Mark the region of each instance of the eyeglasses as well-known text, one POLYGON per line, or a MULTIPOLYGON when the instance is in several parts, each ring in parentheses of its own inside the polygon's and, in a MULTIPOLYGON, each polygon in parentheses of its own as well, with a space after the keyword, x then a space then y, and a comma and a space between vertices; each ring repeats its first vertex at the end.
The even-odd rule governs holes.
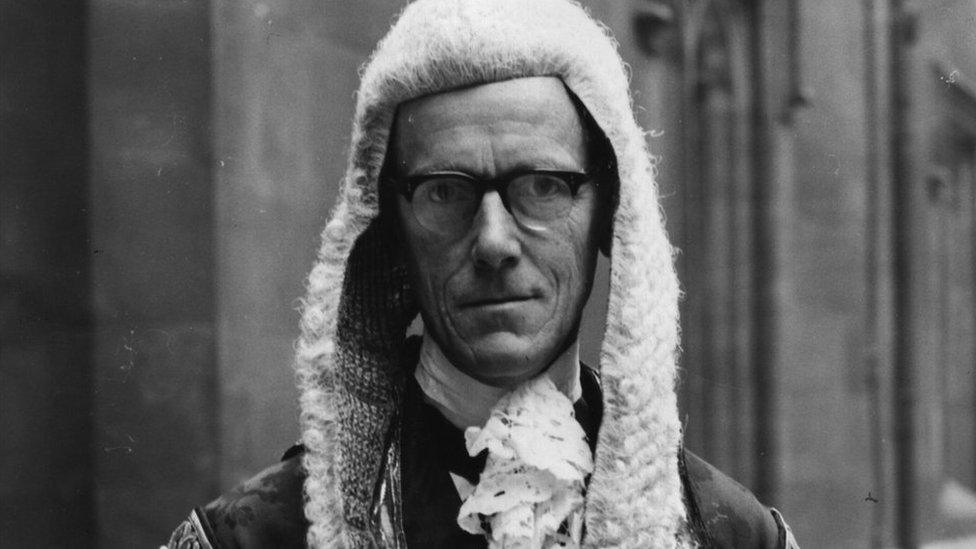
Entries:
POLYGON ((598 184, 590 174, 564 171, 531 170, 513 173, 504 177, 490 180, 478 179, 466 174, 457 172, 437 172, 389 180, 411 205, 415 218, 425 229, 444 235, 461 235, 470 230, 481 204, 484 194, 490 190, 498 192, 504 206, 522 227, 535 230, 543 230, 570 212, 581 186, 588 183, 598 184))

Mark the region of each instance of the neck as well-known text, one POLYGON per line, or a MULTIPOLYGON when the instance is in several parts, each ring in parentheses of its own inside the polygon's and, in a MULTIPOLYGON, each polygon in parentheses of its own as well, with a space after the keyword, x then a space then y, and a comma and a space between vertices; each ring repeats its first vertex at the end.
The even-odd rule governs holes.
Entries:
MULTIPOLYGON (((491 386, 475 379, 453 366, 445 356, 437 343, 426 333, 421 347, 418 367, 415 371, 415 377, 427 400, 432 404, 453 424, 462 429, 473 426, 483 426, 497 401, 509 392, 510 388, 491 386)), ((575 341, 540 374, 548 376, 560 391, 573 402, 580 398, 582 391, 579 378, 579 341, 575 341)))

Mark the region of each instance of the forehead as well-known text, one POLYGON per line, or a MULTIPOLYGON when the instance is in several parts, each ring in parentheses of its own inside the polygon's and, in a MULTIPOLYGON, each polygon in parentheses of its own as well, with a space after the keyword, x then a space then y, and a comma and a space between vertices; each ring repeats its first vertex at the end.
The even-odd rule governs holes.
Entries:
POLYGON ((427 96, 404 103, 398 109, 392 145, 401 171, 415 173, 440 169, 453 169, 490 174, 507 169, 525 167, 556 169, 580 169, 585 159, 584 133, 579 114, 561 80, 554 77, 531 77, 492 83, 427 96))

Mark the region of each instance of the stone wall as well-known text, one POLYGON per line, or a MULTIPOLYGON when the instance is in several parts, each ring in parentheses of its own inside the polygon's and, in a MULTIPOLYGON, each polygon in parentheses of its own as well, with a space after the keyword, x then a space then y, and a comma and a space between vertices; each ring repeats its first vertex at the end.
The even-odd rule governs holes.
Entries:
POLYGON ((0 1, 0 251, 0 505, 0 547, 91 547, 94 530, 93 512, 92 395, 91 271, 87 200, 89 188, 87 151, 85 10, 83 3, 47 1, 31 2, 0 1))
POLYGON ((216 419, 220 398, 216 375, 214 192, 212 169, 211 49, 209 11, 207 3, 93 0, 89 4, 89 53, 88 89, 91 136, 89 210, 92 256, 91 300, 93 309, 95 428, 91 447, 96 464, 97 545, 101 547, 144 547, 165 542, 169 532, 189 511, 188 503, 209 501, 217 489, 219 431, 216 419))

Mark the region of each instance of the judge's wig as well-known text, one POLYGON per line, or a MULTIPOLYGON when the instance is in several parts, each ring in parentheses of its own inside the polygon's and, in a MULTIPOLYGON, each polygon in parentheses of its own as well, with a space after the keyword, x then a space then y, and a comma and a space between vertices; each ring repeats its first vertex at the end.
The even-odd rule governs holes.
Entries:
POLYGON ((464 87, 529 76, 555 76, 561 79, 606 137, 616 158, 617 207, 613 209, 611 269, 607 319, 600 355, 604 413, 595 455, 595 468, 586 492, 584 545, 596 547, 672 547, 688 544, 677 457, 680 435, 675 389, 679 294, 671 248, 665 233, 652 162, 642 131, 634 119, 626 69, 611 35, 576 3, 565 0, 419 0, 409 4, 363 68, 351 138, 350 155, 338 202, 323 232, 318 259, 310 275, 296 360, 301 399, 306 494, 305 513, 310 522, 308 541, 311 547, 370 546, 380 543, 379 525, 374 511, 392 437, 396 436, 397 402, 405 378, 399 360, 407 326, 418 311, 402 267, 396 264, 388 233, 380 229, 378 185, 398 105, 415 98, 464 87))

